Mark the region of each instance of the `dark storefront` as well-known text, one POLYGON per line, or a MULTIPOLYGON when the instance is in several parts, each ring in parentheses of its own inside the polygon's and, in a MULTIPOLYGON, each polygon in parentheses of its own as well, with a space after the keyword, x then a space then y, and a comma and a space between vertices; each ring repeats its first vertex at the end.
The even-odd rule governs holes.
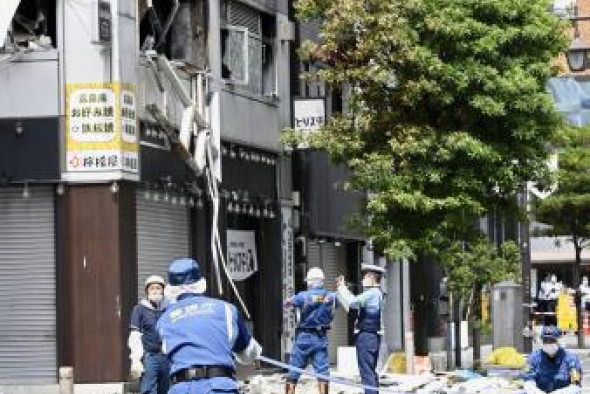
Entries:
MULTIPOLYGON (((256 251, 257 271, 244 273, 244 280, 235 280, 235 284, 251 315, 250 323, 256 338, 260 341, 266 355, 273 357, 280 357, 281 347, 282 305, 282 280, 280 211, 277 199, 277 157, 275 153, 235 144, 227 143, 223 145, 222 166, 222 193, 223 197, 222 212, 220 216, 220 233, 225 242, 227 257, 228 237, 235 233, 253 235, 254 242, 247 249, 254 247, 256 251)), ((237 298, 231 295, 231 300, 235 305, 239 305, 237 298)), ((227 261, 230 268, 236 263, 230 255, 231 261, 227 261)), ((230 287, 225 285, 226 291, 231 294, 230 287)))

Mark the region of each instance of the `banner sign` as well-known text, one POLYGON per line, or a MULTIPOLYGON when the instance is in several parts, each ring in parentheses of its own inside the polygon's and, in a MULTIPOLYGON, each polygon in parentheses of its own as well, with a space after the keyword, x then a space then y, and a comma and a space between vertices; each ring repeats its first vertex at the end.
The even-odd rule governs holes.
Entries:
MULTIPOLYGON (((293 212, 292 207, 286 206, 281 207, 282 215, 281 214, 282 221, 282 250, 283 280, 282 287, 283 301, 291 298, 295 293, 295 287, 294 248, 293 212)), ((296 321, 295 313, 293 308, 283 308, 283 323, 282 338, 283 354, 291 350, 295 335, 296 321)))
POLYGON ((255 231, 227 230, 227 266, 230 277, 234 280, 241 281, 246 279, 258 271, 257 257, 255 241, 255 231))
MULTIPOLYGON (((66 121, 66 172, 71 173, 83 174, 93 173, 91 180, 101 180, 100 174, 104 173, 104 179, 109 180, 113 178, 113 172, 123 172, 139 176, 139 150, 135 90, 132 85, 102 83, 100 84, 67 84, 66 121)), ((84 175, 76 176, 76 180, 84 180, 84 175)))

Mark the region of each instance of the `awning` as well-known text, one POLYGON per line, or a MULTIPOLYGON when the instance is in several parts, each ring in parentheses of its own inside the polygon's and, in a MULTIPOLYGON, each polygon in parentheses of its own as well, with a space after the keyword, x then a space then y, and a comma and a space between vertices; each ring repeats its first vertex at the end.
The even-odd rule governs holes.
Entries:
MULTIPOLYGON (((544 263, 560 263, 569 264, 575 261, 575 251, 573 245, 566 236, 552 237, 530 237, 531 261, 533 264, 544 263)), ((582 250, 582 259, 584 264, 588 263, 590 256, 590 251, 582 250)))
POLYGON ((20 0, 1 0, 0 3, 0 48, 4 46, 4 44, 8 30, 11 24, 11 22, 20 3, 20 0))

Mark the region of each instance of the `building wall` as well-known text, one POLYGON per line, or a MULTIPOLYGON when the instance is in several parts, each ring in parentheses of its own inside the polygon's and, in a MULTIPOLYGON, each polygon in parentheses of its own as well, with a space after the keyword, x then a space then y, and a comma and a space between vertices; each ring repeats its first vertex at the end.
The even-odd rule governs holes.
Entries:
MULTIPOLYGON (((275 77, 275 97, 258 95, 247 92, 237 86, 222 83, 221 96, 221 137, 225 140, 238 142, 274 151, 279 151, 279 134, 282 129, 290 125, 290 82, 289 53, 290 43, 279 39, 276 33, 273 46, 275 77)), ((280 25, 288 22, 287 1, 242 1, 246 4, 275 18, 275 32, 278 32, 280 25)))
POLYGON ((56 117, 59 112, 59 57, 56 49, 44 52, 34 52, 16 56, 14 60, 3 63, 0 75, 0 114, 0 118, 23 117, 56 117))
MULTIPOLYGON (((119 61, 113 65, 111 46, 93 43, 91 31, 94 14, 90 7, 94 2, 57 2, 57 48, 48 52, 27 54, 15 61, 4 64, 0 78, 0 164, 0 181, 43 180, 58 185, 64 180, 65 194, 56 196, 57 208, 58 353, 59 365, 74 365, 76 383, 98 383, 124 381, 127 377, 128 359, 126 341, 130 311, 137 298, 137 257, 135 192, 137 184, 133 182, 118 182, 118 192, 111 192, 112 178, 97 182, 90 179, 68 184, 63 177, 64 159, 66 86, 70 84, 123 82, 136 85, 139 117, 150 119, 140 108, 147 103, 158 103, 176 128, 180 126, 182 107, 166 85, 167 94, 162 94, 145 64, 140 64, 135 1, 120 0, 115 23, 119 33, 119 61), (25 133, 16 133, 21 126, 25 133)), ((223 138, 250 147, 261 148, 276 159, 280 129, 290 124, 289 59, 289 43, 276 41, 275 48, 276 88, 277 98, 252 97, 223 89, 220 114, 223 138)), ((280 352, 281 316, 281 246, 279 212, 277 201, 277 165, 266 166, 261 187, 273 201, 277 219, 262 221, 257 225, 260 260, 260 270, 252 288, 256 295, 251 306, 257 311, 254 325, 257 335, 262 339, 266 354, 278 356, 280 352)), ((142 135, 140 185, 160 189, 167 183, 185 191, 197 179, 171 150, 153 145, 149 138, 142 135)), ((204 201, 206 210, 191 209, 192 255, 197 257, 210 279, 210 233, 211 229, 210 202, 204 201)), ((275 16, 277 24, 287 21, 287 2, 274 0, 256 1, 246 0, 248 4, 275 16)), ((232 170, 234 179, 257 177, 238 165, 232 170)), ((182 72, 181 78, 186 89, 191 90, 190 79, 182 72)))

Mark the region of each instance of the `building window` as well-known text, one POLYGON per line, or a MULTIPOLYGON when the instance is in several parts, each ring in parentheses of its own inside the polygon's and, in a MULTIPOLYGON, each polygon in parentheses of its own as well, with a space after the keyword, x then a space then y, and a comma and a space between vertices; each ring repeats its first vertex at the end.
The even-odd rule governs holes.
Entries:
POLYGON ((222 78, 227 82, 240 87, 256 95, 272 96, 276 94, 275 53, 274 42, 275 44, 276 22, 275 17, 260 12, 237 1, 227 1, 222 4, 222 28, 221 32, 222 58, 222 78))
POLYGON ((13 5, 19 4, 16 10, 10 8, 9 3, 7 12, 15 11, 12 21, 8 26, 4 27, 5 31, 0 31, 0 37, 7 35, 6 40, 0 43, 0 52, 13 52, 17 50, 45 50, 56 47, 57 32, 56 25, 56 0, 22 0, 13 5))

